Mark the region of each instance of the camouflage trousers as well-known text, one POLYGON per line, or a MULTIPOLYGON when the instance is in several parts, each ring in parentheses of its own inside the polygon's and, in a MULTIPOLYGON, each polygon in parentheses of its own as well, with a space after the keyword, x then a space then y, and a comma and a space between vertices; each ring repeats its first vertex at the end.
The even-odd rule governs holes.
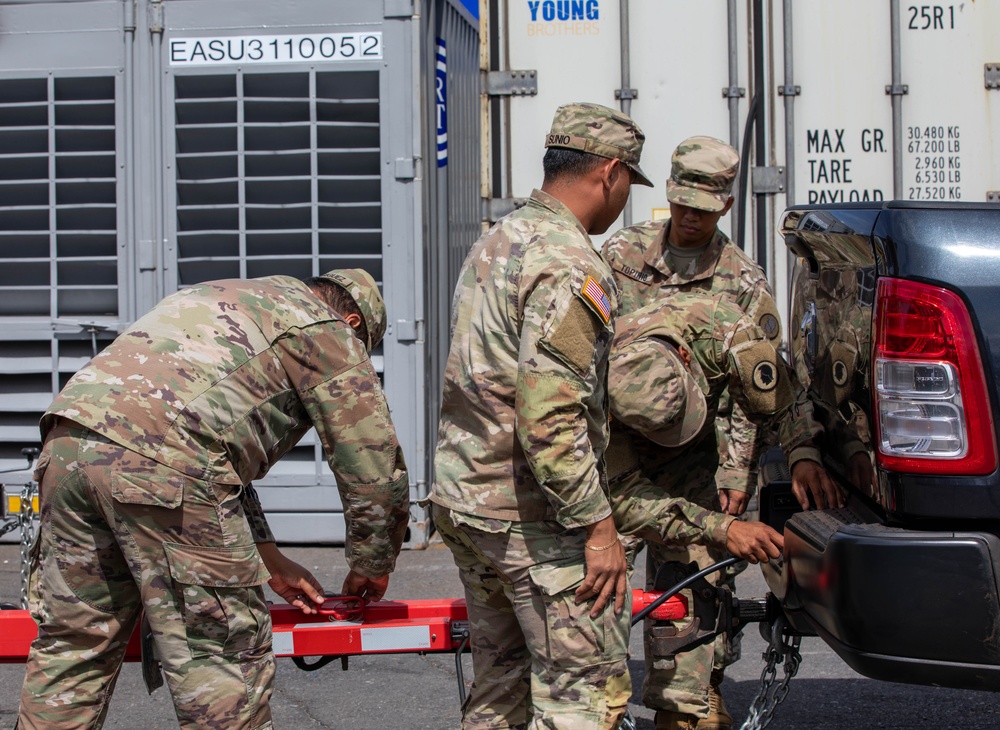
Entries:
POLYGON ((269 705, 274 670, 270 618, 261 586, 269 578, 253 542, 239 502, 240 488, 204 482, 160 465, 68 421, 61 421, 48 436, 35 474, 41 489, 42 507, 39 538, 34 551, 30 589, 30 610, 40 630, 28 657, 19 715, 20 730, 102 727, 128 642, 141 613, 145 610, 181 728, 271 729, 269 705))
MULTIPOLYGON (((719 635, 714 641, 676 655, 673 661, 653 658, 650 636, 644 630, 645 676, 642 692, 643 705, 658 710, 666 710, 703 717, 709 715, 708 692, 713 668, 722 669, 739 659, 739 644, 737 637, 732 637, 732 642, 728 647, 725 636, 719 635)), ((727 557, 726 552, 700 545, 680 547, 647 542, 646 587, 652 590, 657 570, 666 562, 696 563, 702 569, 727 557)), ((701 506, 717 511, 721 509, 713 470, 694 468, 674 473, 675 484, 666 489, 672 497, 681 496, 701 506)), ((740 571, 717 572, 705 577, 709 584, 734 586, 735 575, 740 571)), ((678 628, 683 628, 684 622, 678 622, 678 628)))
POLYGON ((452 553, 464 584, 470 623, 474 680, 463 714, 463 729, 502 728, 597 730, 617 728, 626 710, 632 687, 627 662, 631 609, 631 592, 619 617, 610 606, 596 619, 590 619, 591 602, 576 605, 573 593, 584 580, 584 529, 567 530, 555 522, 513 523, 465 516, 434 505, 433 512, 436 527, 452 553))

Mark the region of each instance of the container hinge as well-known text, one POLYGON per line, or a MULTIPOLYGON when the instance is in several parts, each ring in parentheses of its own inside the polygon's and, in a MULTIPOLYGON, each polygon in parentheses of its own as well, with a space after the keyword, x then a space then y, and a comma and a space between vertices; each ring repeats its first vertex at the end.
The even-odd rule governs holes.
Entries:
POLYGON ((633 88, 620 88, 615 90, 615 98, 618 100, 633 100, 638 98, 638 90, 633 88))
POLYGON ((423 339, 423 335, 424 319, 411 320, 396 320, 396 338, 397 342, 415 342, 423 339))
POLYGON ((722 94, 723 98, 741 98, 745 97, 746 92, 745 88, 736 86, 722 87, 722 94))
POLYGON ((148 6, 147 13, 147 18, 149 26, 149 31, 154 34, 158 34, 163 33, 164 28, 163 13, 163 8, 161 0, 151 0, 148 6))
POLYGON ((384 0, 384 18, 408 18, 414 16, 414 4, 413 0, 384 0))
POLYGON ((484 206, 483 215, 484 219, 492 223, 496 221, 523 206, 528 202, 527 198, 499 198, 495 199, 484 200, 484 206))
POLYGON ((537 95, 537 70, 507 70, 505 71, 491 71, 486 74, 486 94, 490 96, 532 96, 537 95))
POLYGON ((395 179, 400 180, 413 180, 416 176, 416 168, 417 164, 415 158, 396 158, 394 166, 394 171, 395 179))
POLYGON ((986 63, 984 66, 984 85, 986 89, 1000 89, 1000 63, 986 63))
POLYGON ((1000 191, 995 190, 991 190, 986 192, 986 202, 1000 202, 1000 191))
POLYGON ((908 93, 908 84, 894 84, 892 85, 885 85, 885 91, 886 95, 898 96, 907 95, 908 93))
POLYGON ((801 94, 801 85, 782 85, 777 87, 777 92, 779 96, 797 96, 801 94))
POLYGON ((768 167, 756 167, 752 168, 752 189, 754 194, 776 194, 785 192, 786 178, 786 172, 784 167, 774 166, 768 167))

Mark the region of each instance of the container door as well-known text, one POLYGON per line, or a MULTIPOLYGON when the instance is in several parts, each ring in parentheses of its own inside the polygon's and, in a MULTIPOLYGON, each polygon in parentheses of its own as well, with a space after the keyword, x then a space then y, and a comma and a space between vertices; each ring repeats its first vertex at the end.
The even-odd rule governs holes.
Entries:
MULTIPOLYGON (((424 358, 414 329, 422 318, 423 282, 419 265, 419 191, 415 183, 414 50, 407 8, 387 19, 382 3, 318 1, 287 4, 215 0, 166 4, 162 47, 153 49, 152 65, 161 64, 166 218, 164 258, 166 288, 171 291, 203 280, 283 274, 305 277, 337 268, 365 268, 380 283, 391 321, 384 343, 374 355, 411 470, 411 489, 420 481, 424 431, 424 358)), ((341 500, 314 430, 256 485, 278 540, 302 542, 342 542, 345 536, 341 500)))
MULTIPOLYGON (((38 420, 66 380, 117 332, 121 322, 135 316, 130 300, 128 271, 132 256, 122 204, 126 185, 123 71, 125 67, 123 3, 111 0, 102 2, 0 4, 0 376, 0 470, 27 464, 19 450, 39 443, 38 420)), ((27 475, 5 475, 6 482, 27 475)))
MULTIPOLYGON (((509 132, 503 135, 503 148, 494 147, 493 165, 505 170, 503 175, 494 175, 493 198, 525 198, 542 183, 543 142, 556 108, 565 103, 587 101, 618 109, 625 107, 647 135, 641 163, 656 187, 633 186, 628 216, 636 223, 668 215, 665 184, 670 172, 671 151, 685 138, 694 135, 711 135, 732 143, 729 102, 723 91, 729 87, 729 11, 726 3, 693 3, 682 0, 629 0, 628 52, 623 54, 621 28, 622 0, 508 0, 500 4, 493 20, 500 28, 491 46, 491 64, 498 69, 537 71, 537 95, 508 97, 508 112, 497 115, 509 132), (628 89, 623 88, 622 68, 627 63, 630 72, 628 89), (680 66, 697 59, 697 72, 685 72, 680 66)), ((748 87, 745 2, 734 11, 741 28, 731 52, 739 56, 740 87, 748 87)), ((740 119, 745 116, 748 104, 742 99, 739 109, 740 119)), ((729 233, 732 215, 719 223, 729 233)), ((613 232, 627 220, 622 216, 608 231, 613 232)))

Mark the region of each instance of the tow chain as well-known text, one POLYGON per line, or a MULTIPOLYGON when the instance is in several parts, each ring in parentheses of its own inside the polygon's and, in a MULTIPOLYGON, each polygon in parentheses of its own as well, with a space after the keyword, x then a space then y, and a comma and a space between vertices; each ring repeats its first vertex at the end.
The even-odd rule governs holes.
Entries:
POLYGON ((787 634, 784 617, 779 617, 772 625, 767 647, 762 658, 767 661, 761 676, 761 685, 757 695, 752 702, 746 720, 739 730, 762 730, 772 721, 775 710, 788 694, 790 681, 798 672, 801 662, 801 655, 799 651, 801 637, 787 634), (782 681, 776 683, 778 662, 784 658, 782 681))
POLYGON ((30 554, 35 534, 33 499, 37 493, 35 483, 28 483, 23 486, 20 497, 20 512, 0 527, 0 537, 18 527, 21 531, 20 552, 20 604, 22 609, 28 609, 28 590, 30 567, 30 554))

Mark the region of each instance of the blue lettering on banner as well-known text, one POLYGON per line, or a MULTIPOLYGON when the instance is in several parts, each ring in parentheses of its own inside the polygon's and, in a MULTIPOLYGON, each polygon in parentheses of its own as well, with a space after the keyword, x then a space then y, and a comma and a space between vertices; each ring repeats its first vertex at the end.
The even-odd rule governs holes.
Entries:
POLYGON ((581 21, 586 20, 595 21, 600 19, 599 0, 527 0, 528 7, 532 22, 545 21, 581 21))
POLYGON ((447 70, 446 45, 444 39, 438 38, 437 43, 435 78, 437 161, 437 167, 446 167, 448 161, 447 118, 447 97, 446 90, 447 70))

